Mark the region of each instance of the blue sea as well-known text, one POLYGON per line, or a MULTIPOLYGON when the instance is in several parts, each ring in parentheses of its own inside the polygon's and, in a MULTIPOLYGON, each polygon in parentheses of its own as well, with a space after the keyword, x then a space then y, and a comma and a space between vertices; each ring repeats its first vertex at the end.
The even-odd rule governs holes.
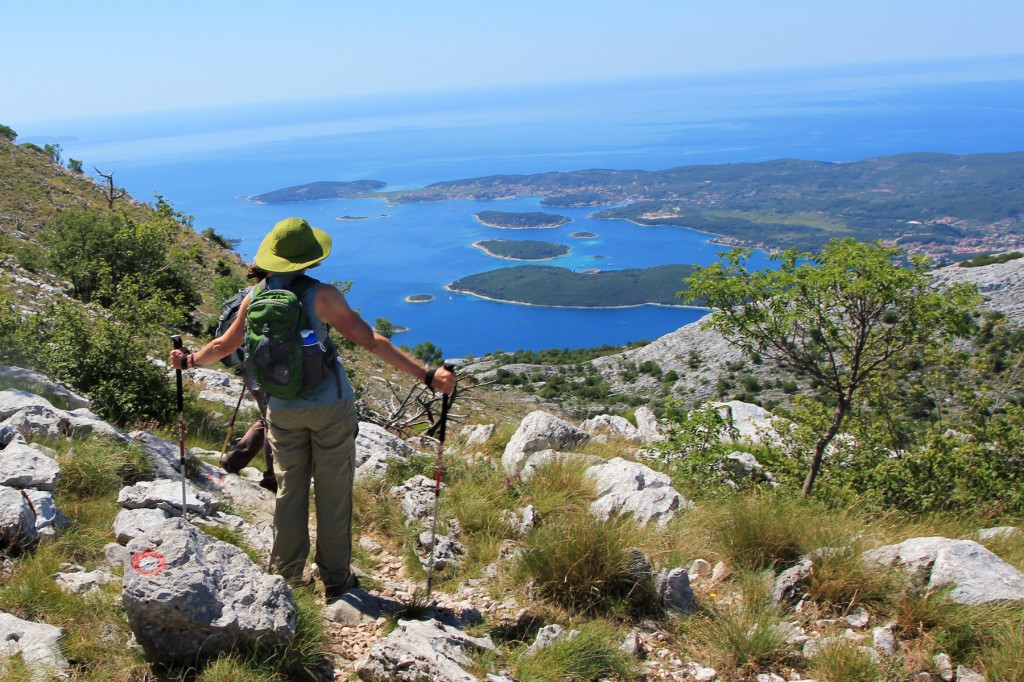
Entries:
MULTIPOLYGON (((437 181, 492 175, 601 168, 654 170, 690 164, 755 162, 784 157, 840 162, 920 150, 959 154, 1024 150, 1024 57, 985 60, 568 83, 555 85, 341 97, 15 125, 21 142, 60 143, 64 155, 109 174, 136 199, 150 202, 158 194, 192 217, 197 231, 210 227, 226 237, 242 240, 236 248, 247 261, 274 222, 296 214, 333 234, 334 253, 314 274, 324 280, 352 281, 349 299, 370 323, 380 316, 409 329, 394 339, 410 346, 430 340, 452 358, 503 350, 589 347, 655 338, 699 318, 705 310, 654 306, 597 310, 541 308, 488 301, 446 291, 444 285, 464 275, 511 265, 470 246, 479 239, 516 238, 554 241, 572 247, 567 256, 543 263, 575 269, 619 269, 673 263, 710 264, 721 250, 703 234, 676 227, 641 227, 621 221, 594 221, 587 216, 597 209, 556 209, 574 222, 556 229, 510 231, 484 227, 472 217, 479 210, 539 211, 539 197, 489 202, 454 201, 437 204, 393 206, 377 200, 337 201, 262 206, 245 197, 317 180, 382 180, 392 189, 420 187, 437 181), (404 298, 418 293, 436 296, 430 303, 406 303, 404 298), (597 234, 592 240, 570 237, 579 230, 597 234), (337 220, 344 216, 367 217, 357 221, 337 220)), ((754 266, 769 262, 759 253, 754 266)))

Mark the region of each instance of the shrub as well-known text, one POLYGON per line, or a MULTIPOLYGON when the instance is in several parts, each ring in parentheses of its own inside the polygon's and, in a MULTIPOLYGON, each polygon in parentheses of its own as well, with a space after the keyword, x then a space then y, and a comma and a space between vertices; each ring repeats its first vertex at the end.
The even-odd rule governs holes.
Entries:
POLYGON ((120 423, 154 419, 166 422, 174 407, 174 396, 164 371, 149 359, 146 338, 136 329, 114 317, 100 316, 90 319, 81 308, 69 302, 53 304, 23 320, 0 295, 0 360, 39 370, 51 377, 65 382, 91 398, 95 411, 103 418, 120 423))
POLYGON ((538 594, 572 610, 588 615, 617 611, 624 607, 629 610, 644 611, 653 603, 653 580, 649 564, 634 551, 636 527, 632 521, 622 519, 603 522, 584 513, 565 518, 556 518, 533 531, 524 542, 523 549, 517 563, 517 570, 533 579, 538 594))

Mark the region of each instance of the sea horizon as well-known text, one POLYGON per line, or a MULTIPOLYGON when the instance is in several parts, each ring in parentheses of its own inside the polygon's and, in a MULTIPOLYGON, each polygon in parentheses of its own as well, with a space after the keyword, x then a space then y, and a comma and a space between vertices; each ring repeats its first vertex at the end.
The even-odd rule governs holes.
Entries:
MULTIPOLYGON (((353 281, 350 299, 371 324, 378 316, 410 330, 395 337, 397 343, 413 345, 429 340, 453 357, 504 350, 589 347, 651 340, 700 317, 703 311, 657 308, 582 310, 541 308, 481 300, 444 291, 445 285, 464 275, 512 265, 472 247, 475 241, 509 235, 480 225, 472 217, 477 210, 541 211, 536 196, 504 201, 391 206, 382 200, 328 201, 279 205, 248 202, 244 197, 319 180, 380 180, 390 189, 413 188, 444 180, 595 168, 658 170, 684 165, 755 162, 783 158, 841 162, 911 152, 966 154, 1024 150, 1024 57, 607 81, 452 91, 340 97, 14 125, 21 143, 60 144, 64 155, 109 174, 137 200, 150 202, 157 194, 193 218, 196 231, 211 227, 226 238, 242 240, 235 249, 248 261, 263 234, 278 220, 295 214, 332 233, 336 251, 314 274, 324 280, 353 281), (435 294, 431 303, 406 303, 406 296, 435 294), (339 216, 381 216, 388 217, 344 222, 339 216)), ((674 263, 709 264, 725 248, 709 243, 709 236, 676 227, 645 228, 620 221, 593 221, 590 209, 576 209, 564 231, 594 231, 595 240, 570 240, 556 230, 516 230, 516 237, 562 242, 573 247, 569 255, 543 263, 575 269, 618 269, 674 263)))

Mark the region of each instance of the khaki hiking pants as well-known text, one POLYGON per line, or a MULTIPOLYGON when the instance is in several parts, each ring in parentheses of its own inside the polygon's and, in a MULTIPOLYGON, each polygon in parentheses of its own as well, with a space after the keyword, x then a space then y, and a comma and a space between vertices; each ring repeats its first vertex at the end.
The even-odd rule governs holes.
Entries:
POLYGON ((293 583, 300 583, 310 548, 308 523, 310 481, 312 477, 316 511, 316 552, 314 560, 319 568, 321 579, 326 586, 347 586, 350 577, 352 502, 355 462, 355 442, 358 426, 354 400, 343 400, 319 407, 268 410, 267 419, 278 487, 274 515, 274 539, 271 554, 271 568, 293 583))

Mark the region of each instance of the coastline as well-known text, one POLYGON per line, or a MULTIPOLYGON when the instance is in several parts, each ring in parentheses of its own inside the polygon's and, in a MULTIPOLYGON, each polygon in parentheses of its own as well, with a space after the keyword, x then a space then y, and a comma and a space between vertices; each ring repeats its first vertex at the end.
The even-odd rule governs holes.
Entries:
POLYGON ((617 306, 590 306, 556 305, 537 304, 528 302, 494 298, 471 291, 454 288, 451 282, 443 286, 448 292, 458 293, 489 301, 530 307, 562 309, 595 310, 608 309, 606 310, 638 308, 645 306, 653 306, 657 307, 702 310, 712 311, 712 309, 700 306, 684 305, 672 305, 654 302, 650 302, 617 306))

